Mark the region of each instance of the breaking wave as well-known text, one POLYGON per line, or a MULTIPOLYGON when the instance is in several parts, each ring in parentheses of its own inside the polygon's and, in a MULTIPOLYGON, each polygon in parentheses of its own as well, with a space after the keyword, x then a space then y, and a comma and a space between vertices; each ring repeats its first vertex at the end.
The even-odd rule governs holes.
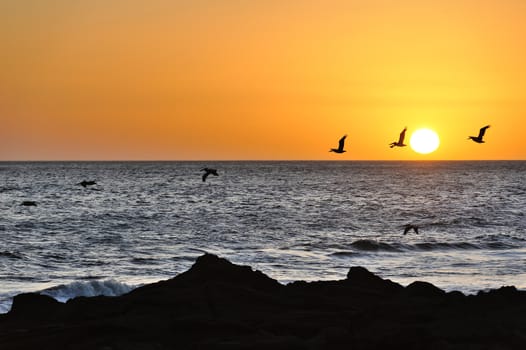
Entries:
MULTIPOLYGON (((125 294, 138 287, 138 285, 130 285, 109 279, 107 280, 80 281, 64 284, 45 289, 38 293, 49 296, 60 302, 65 302, 76 297, 111 296, 117 296, 125 294)), ((8 313, 11 308, 13 299, 12 296, 4 295, 0 295, 0 314, 8 313)))
POLYGON ((87 297, 98 296, 117 296, 125 294, 129 292, 137 287, 110 279, 101 281, 97 280, 93 281, 71 282, 73 283, 59 285, 42 291, 39 293, 52 297, 58 301, 65 302, 70 299, 81 296, 87 297))

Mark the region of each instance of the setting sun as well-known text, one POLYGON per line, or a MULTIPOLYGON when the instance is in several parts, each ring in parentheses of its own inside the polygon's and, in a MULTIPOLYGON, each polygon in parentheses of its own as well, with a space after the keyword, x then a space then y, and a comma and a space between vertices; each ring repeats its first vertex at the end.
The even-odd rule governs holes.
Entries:
POLYGON ((425 154, 431 153, 437 149, 439 145, 440 141, 437 133, 432 130, 423 128, 425 129, 419 129, 414 132, 411 136, 410 141, 410 145, 413 150, 418 153, 425 154))

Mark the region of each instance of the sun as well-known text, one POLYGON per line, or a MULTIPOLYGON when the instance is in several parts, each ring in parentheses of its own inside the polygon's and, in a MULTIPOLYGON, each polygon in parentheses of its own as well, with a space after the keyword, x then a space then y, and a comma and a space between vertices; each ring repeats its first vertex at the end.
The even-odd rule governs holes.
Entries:
POLYGON ((410 145, 413 150, 418 153, 425 154, 430 153, 434 151, 439 147, 440 141, 437 133, 430 129, 425 128, 421 128, 412 133, 410 140, 410 145))

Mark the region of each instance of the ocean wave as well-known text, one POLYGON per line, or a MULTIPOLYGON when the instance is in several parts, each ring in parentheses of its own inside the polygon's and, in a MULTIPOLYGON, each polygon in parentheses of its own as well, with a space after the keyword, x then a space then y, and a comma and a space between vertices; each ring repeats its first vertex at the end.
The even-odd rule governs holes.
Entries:
MULTIPOLYGON (((483 249, 498 250, 519 248, 519 246, 513 244, 502 242, 482 242, 478 243, 462 242, 428 242, 411 244, 395 243, 389 243, 372 240, 358 240, 351 243, 351 247, 355 250, 360 251, 367 251, 404 252, 413 250, 427 251, 450 250, 472 250, 483 249)), ((353 252, 339 251, 332 254, 333 255, 347 255, 355 253, 353 252)))
MULTIPOLYGON (((125 294, 138 287, 140 285, 131 285, 124 283, 118 282, 112 279, 106 280, 94 280, 78 281, 67 284, 63 284, 42 290, 38 293, 49 296, 60 302, 65 302, 76 297, 111 296, 119 296, 125 294)), ((20 293, 5 293, 0 295, 0 314, 5 314, 11 309, 13 298, 12 296, 20 293)), ((87 277, 84 279, 88 279, 91 277, 87 277)))
POLYGON ((19 189, 19 187, 11 186, 7 186, 9 187, 0 187, 0 193, 8 192, 11 191, 15 191, 19 189))
POLYGON ((15 259, 23 259, 23 255, 19 253, 15 252, 5 251, 0 251, 0 258, 15 259))
POLYGON ((454 242, 450 243, 442 242, 433 242, 431 243, 420 243, 414 244, 414 247, 419 250, 450 250, 455 249, 460 250, 477 249, 481 249, 481 247, 475 244, 470 243, 466 242, 454 242))
POLYGON ((402 251, 400 244, 392 243, 388 243, 380 242, 372 240, 358 240, 351 243, 352 247, 357 250, 364 251, 402 251))
POLYGON ((460 242, 434 242, 430 243, 418 243, 413 246, 419 250, 485 250, 483 249, 492 250, 496 250, 513 249, 520 248, 520 246, 503 242, 482 242, 478 243, 460 242))
POLYGON ((477 235, 477 236, 473 238, 478 241, 487 241, 491 243, 496 243, 500 244, 504 241, 516 242, 516 243, 520 245, 526 242, 526 238, 525 237, 521 237, 517 235, 502 233, 497 236, 491 235, 477 235))
POLYGON ((138 257, 131 259, 131 261, 133 264, 142 265, 154 265, 157 261, 157 259, 153 258, 149 258, 138 257))
POLYGON ((0 314, 4 314, 10 311, 12 304, 12 297, 8 296, 0 295, 0 314))
POLYGON ((330 254, 331 256, 340 257, 353 257, 360 256, 361 254, 361 253, 350 251, 338 251, 330 254))
POLYGON ((484 248, 499 250, 502 249, 510 249, 519 248, 519 246, 502 242, 489 242, 483 244, 484 248))
POLYGON ((86 297, 99 296, 118 296, 129 292, 137 287, 116 281, 112 279, 107 280, 78 281, 67 284, 60 285, 46 289, 40 292, 40 294, 47 295, 61 302, 65 302, 70 299, 82 296, 86 297))

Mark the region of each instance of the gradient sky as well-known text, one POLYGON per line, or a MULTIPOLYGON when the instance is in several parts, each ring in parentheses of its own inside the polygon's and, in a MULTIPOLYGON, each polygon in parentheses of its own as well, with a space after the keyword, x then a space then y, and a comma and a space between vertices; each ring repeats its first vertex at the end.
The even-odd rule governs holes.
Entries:
POLYGON ((518 159, 526 159, 526 44, 526 1, 520 0, 359 0, 268 1, 216 0, 39 0, 0 0, 0 160, 228 160, 283 160, 518 159), (408 148, 388 148, 405 125, 409 133, 423 126, 438 132, 442 146, 432 154, 420 155, 408 148), (492 125, 486 135, 487 143, 479 145, 466 139, 487 123, 492 125), (338 155, 328 152, 343 134, 348 134, 347 154, 338 155))

